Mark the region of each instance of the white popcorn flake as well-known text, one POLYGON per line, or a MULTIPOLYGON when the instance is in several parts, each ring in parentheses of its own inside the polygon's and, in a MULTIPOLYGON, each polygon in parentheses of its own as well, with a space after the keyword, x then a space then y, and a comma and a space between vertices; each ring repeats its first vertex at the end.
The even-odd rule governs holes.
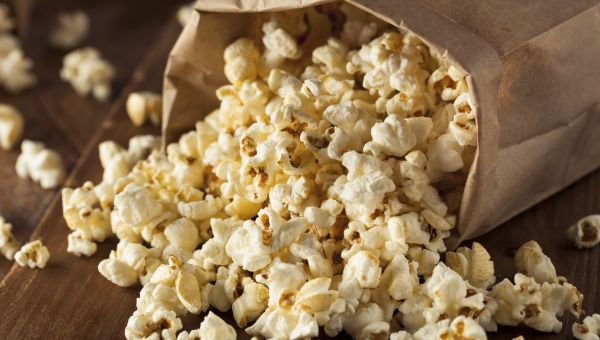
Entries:
POLYGON ((428 323, 437 321, 442 314, 452 318, 462 315, 468 315, 472 316, 484 309, 484 296, 480 293, 472 292, 466 281, 457 273, 440 262, 433 271, 432 275, 424 285, 423 290, 426 295, 431 299, 431 307, 425 309, 424 316, 428 323))
POLYGON ((194 10, 194 7, 195 3, 193 2, 188 4, 180 6, 176 13, 176 17, 178 22, 181 26, 185 26, 186 24, 190 19, 193 14, 194 10))
POLYGON ((162 112, 162 99, 160 95, 152 92, 133 92, 129 94, 126 103, 126 110, 129 117, 135 126, 139 126, 143 125, 145 121, 149 120, 152 124, 156 126, 160 125, 162 112))
POLYGON ((50 44, 54 47, 67 50, 79 45, 81 41, 85 39, 88 34, 90 25, 88 16, 82 11, 75 11, 73 12, 64 12, 58 14, 57 24, 50 36, 50 44))
POLYGON ((584 318, 582 323, 573 323, 572 328, 573 335, 576 339, 587 340, 596 340, 600 339, 600 314, 594 314, 584 318))
POLYGON ((251 278, 244 278, 242 281, 243 292, 233 303, 231 307, 236 322, 239 327, 245 327, 250 322, 252 322, 259 318, 259 317, 267 307, 269 296, 269 291, 265 285, 254 282, 251 278))
POLYGON ((152 196, 148 190, 135 184, 129 184, 122 192, 115 196, 114 202, 116 211, 123 220, 125 222, 132 225, 141 225, 160 215, 162 211, 162 205, 154 198, 152 196))
POLYGON ((495 282, 494 271, 494 266, 490 256, 486 249, 480 244, 474 241, 472 248, 464 247, 460 247, 454 252, 446 252, 446 264, 451 268, 458 273, 472 285, 479 288, 487 288, 495 282))
POLYGON ((92 236, 86 230, 82 229, 78 229, 68 234, 68 241, 67 252, 80 256, 84 255, 89 257, 96 253, 97 249, 97 244, 92 241, 92 236))
POLYGON ((59 154, 52 150, 45 148, 44 144, 27 140, 23 140, 21 147, 21 153, 17 159, 15 167, 18 175, 22 178, 30 177, 34 181, 39 183, 42 188, 47 189, 52 189, 61 185, 65 176, 65 172, 62 160, 59 154))
POLYGON ((17 241, 12 233, 12 224, 7 222, 4 217, 0 216, 0 252, 7 260, 12 260, 17 252, 21 248, 21 244, 17 241))
POLYGON ((567 235, 570 240, 574 243, 577 248, 590 248, 594 247, 600 243, 600 215, 590 215, 581 219, 575 224, 570 227, 567 231, 567 235))
POLYGON ((14 48, 5 55, 0 58, 0 82, 9 93, 19 93, 26 89, 31 87, 37 83, 37 79, 32 73, 31 69, 33 68, 33 61, 25 56, 23 51, 19 48, 14 48))
POLYGON ((129 319, 125 331, 125 336, 128 340, 139 339, 156 339, 175 340, 177 331, 183 328, 181 321, 174 312, 162 309, 159 309, 152 312, 146 313, 141 313, 137 310, 129 319))
POLYGON ((548 282, 550 283, 558 281, 556 270, 549 257, 543 253, 542 249, 538 243, 532 240, 525 243, 518 249, 515 255, 515 261, 518 271, 526 275, 532 277, 539 283, 548 282))
POLYGON ((428 149, 427 158, 430 164, 435 168, 445 172, 453 172, 462 168, 464 164, 463 162, 462 155, 463 150, 461 146, 451 134, 445 134, 430 143, 428 149))
POLYGON ((540 284, 533 279, 522 274, 516 274, 514 278, 514 286, 507 278, 492 288, 491 296, 498 302, 498 308, 493 317, 496 322, 501 325, 517 325, 521 323, 540 331, 558 333, 562 327, 562 323, 558 319, 566 310, 579 317, 582 296, 575 287, 565 282, 561 284, 544 282, 540 284))
POLYGON ((420 329, 409 338, 414 340, 453 339, 476 340, 486 340, 487 338, 485 331, 477 322, 472 319, 463 316, 459 316, 451 321, 448 319, 443 320, 433 324, 429 324, 420 329))
POLYGON ((115 75, 115 69, 106 60, 102 59, 100 52, 94 48, 89 47, 76 50, 66 55, 63 60, 63 66, 60 72, 61 79, 71 84, 71 85, 80 96, 85 96, 91 93, 96 100, 103 101, 109 99, 111 92, 110 83, 115 75))
POLYGON ((15 253, 14 257, 15 261, 21 266, 27 266, 30 268, 44 268, 49 260, 50 255, 48 249, 44 246, 40 240, 36 240, 28 243, 22 246, 20 250, 15 253))
POLYGON ((4 104, 0 104, 0 149, 9 150, 18 142, 22 135, 24 128, 24 119, 21 113, 15 108, 9 105, 4 104))

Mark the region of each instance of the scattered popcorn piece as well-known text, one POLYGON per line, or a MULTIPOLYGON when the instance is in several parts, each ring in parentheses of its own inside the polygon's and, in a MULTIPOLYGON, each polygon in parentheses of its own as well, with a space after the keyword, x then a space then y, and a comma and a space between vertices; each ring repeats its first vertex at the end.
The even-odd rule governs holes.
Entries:
POLYGON ((21 266, 27 266, 31 268, 44 268, 49 260, 50 255, 48 249, 44 246, 40 240, 36 240, 28 243, 22 246, 21 248, 14 256, 15 261, 21 266))
POLYGON ((590 248, 594 247, 600 243, 600 215, 591 215, 581 219, 574 225, 570 227, 567 231, 567 235, 569 239, 573 241, 576 247, 581 248, 590 248))
POLYGON ((80 96, 85 96, 92 92, 94 98, 100 101, 105 101, 110 97, 111 93, 110 83, 115 73, 115 68, 102 58, 99 51, 90 47, 86 47, 73 51, 66 55, 63 60, 63 66, 60 72, 61 79, 70 83, 71 85, 80 96))
POLYGON ((147 313, 134 312, 134 314, 128 321, 125 331, 125 335, 127 340, 140 339, 162 339, 175 340, 177 332, 183 327, 181 321, 174 312, 163 309, 158 309, 154 311, 147 313))
POLYGON ((128 97, 126 104, 127 113, 134 125, 141 126, 146 120, 150 120, 151 123, 156 126, 160 125, 162 112, 162 99, 160 95, 150 92, 132 92, 128 97))
POLYGON ((79 45, 80 42, 85 39, 89 31, 89 17, 82 11, 76 11, 72 12, 67 12, 59 13, 58 16, 57 24, 51 34, 50 41, 51 46, 62 49, 67 50, 79 45))
POLYGON ((562 323, 558 319, 566 310, 577 317, 581 314, 581 305, 582 295, 575 287, 565 281, 563 284, 544 282, 540 284, 530 277, 517 273, 514 278, 514 285, 507 278, 492 288, 491 295, 498 302, 498 307, 493 317, 498 324, 513 326, 522 323, 530 327, 543 332, 553 332, 558 333, 562 327, 562 323))
POLYGON ((19 177, 24 178, 30 177, 33 181, 37 182, 45 189, 52 189, 61 185, 65 176, 65 172, 62 160, 59 154, 52 150, 45 148, 44 144, 27 140, 23 140, 21 147, 21 153, 17 159, 15 167, 19 177))
POLYGON ((412 336, 404 331, 402 331, 391 334, 390 339, 393 340, 436 340, 455 339, 474 340, 486 340, 487 338, 485 331, 477 322, 470 318, 462 316, 458 316, 451 321, 447 318, 436 323, 426 325, 413 334, 412 336))
POLYGON ((539 283, 548 282, 552 283, 558 281, 556 270, 549 257, 543 253, 542 249, 536 241, 531 240, 522 245, 517 251, 515 255, 515 262, 518 270, 526 275, 534 278, 539 283))
POLYGON ((600 314, 594 314, 584 318, 582 323, 573 323, 572 328, 573 335, 576 339, 587 340, 596 340, 600 339, 600 314))
POLYGON ((176 14, 177 21, 178 21, 181 26, 185 26, 188 21, 193 14, 194 8, 194 2, 191 3, 186 5, 182 5, 178 10, 176 14))
POLYGON ((237 335, 234 328, 228 324, 214 313, 209 312, 204 318, 200 325, 198 335, 200 339, 212 339, 235 340, 237 337, 237 335))
POLYGON ((24 127, 24 119, 20 112, 15 108, 9 105, 4 104, 0 104, 0 149, 9 150, 20 140, 24 127))
POLYGON ((32 60, 26 57, 20 48, 14 48, 1 58, 0 59, 0 81, 6 90, 11 93, 18 93, 36 84, 38 79, 31 72, 33 65, 32 60))
POLYGON ((494 265, 488 252, 482 245, 474 241, 471 249, 465 247, 461 247, 456 250, 456 252, 446 252, 446 264, 464 278, 471 284, 476 287, 486 289, 495 282, 494 271, 494 265))
POLYGON ((15 239, 12 233, 12 224, 7 222, 4 217, 0 216, 0 252, 3 256, 9 260, 13 260, 15 254, 21 246, 19 242, 15 239))

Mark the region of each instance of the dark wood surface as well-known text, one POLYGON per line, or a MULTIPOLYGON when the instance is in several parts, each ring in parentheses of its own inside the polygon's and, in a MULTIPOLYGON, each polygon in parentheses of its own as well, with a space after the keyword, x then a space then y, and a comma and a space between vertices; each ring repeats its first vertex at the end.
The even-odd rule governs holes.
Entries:
MULTIPOLYGON (((44 141, 64 155, 71 173, 65 185, 76 186, 87 180, 99 181, 100 177, 97 144, 108 138, 124 144, 134 134, 159 132, 153 127, 134 128, 124 113, 124 100, 129 92, 135 90, 160 91, 164 66, 168 53, 180 30, 169 11, 176 6, 170 1, 131 2, 114 0, 89 2, 59 1, 64 7, 40 1, 35 13, 29 41, 46 41, 47 32, 56 12, 74 6, 80 6, 92 16, 92 35, 86 43, 99 48, 118 69, 113 98, 109 103, 98 103, 90 99, 79 98, 67 85, 57 80, 62 54, 42 45, 28 44, 29 53, 36 61, 36 71, 41 83, 33 90, 18 96, 0 95, 0 101, 14 103, 27 117, 26 137, 44 141)), ((100 245, 97 254, 90 258, 78 258, 66 252, 68 229, 63 221, 60 195, 55 191, 43 191, 28 181, 17 179, 14 174, 13 165, 18 153, 15 149, 10 152, 0 152, 0 212, 14 223, 17 238, 25 242, 29 237, 43 240, 52 254, 48 266, 42 270, 29 270, 0 259, 0 277, 10 269, 0 283, 0 339, 122 339, 127 320, 134 309, 139 287, 125 289, 115 286, 100 275, 96 268, 100 260, 106 257, 115 244, 113 240, 100 245)), ((600 278, 600 246, 590 250, 575 250, 564 236, 564 229, 584 215, 600 212, 600 171, 596 171, 557 194, 478 239, 490 252, 495 262, 498 280, 514 275, 513 253, 518 246, 531 239, 537 240, 554 262, 560 275, 564 275, 585 294, 584 307, 588 312, 600 312, 600 295, 598 282, 600 278)), ((566 316, 561 335, 545 334, 518 327, 501 327, 500 332, 491 335, 491 339, 507 339, 519 335, 532 339, 568 338, 573 317, 566 316)), ((183 319, 187 329, 197 327, 202 317, 188 316, 183 319)))

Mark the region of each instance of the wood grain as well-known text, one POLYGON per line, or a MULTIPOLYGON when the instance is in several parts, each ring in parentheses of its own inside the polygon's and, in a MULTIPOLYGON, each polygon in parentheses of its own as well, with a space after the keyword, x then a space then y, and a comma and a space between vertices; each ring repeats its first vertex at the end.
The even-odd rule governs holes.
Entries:
MULTIPOLYGON (((24 138, 41 141, 57 151, 63 156, 67 170, 71 170, 81 152, 98 129, 111 105, 110 101, 102 103, 93 99, 79 97, 68 84, 60 80, 59 73, 65 51, 52 49, 47 44, 49 32, 55 24, 56 16, 59 12, 79 9, 84 11, 90 16, 91 28, 89 36, 83 41, 82 46, 94 46, 116 67, 116 74, 113 86, 113 98, 117 97, 131 77, 133 69, 147 53, 149 48, 156 39, 164 22, 181 1, 122 1, 118 0, 92 1, 62 0, 58 1, 37 1, 32 16, 32 25, 29 30, 29 35, 23 43, 27 56, 33 59, 35 72, 39 83, 32 89, 18 95, 0 94, 0 102, 14 105, 24 114, 26 122, 24 138), (146 9, 144 15, 138 15, 140 8, 146 9)), ((0 151, 0 214, 13 223, 16 239, 26 241, 57 190, 44 190, 30 181, 17 178, 13 165, 20 151, 17 145, 12 151, 0 151)), ((11 263, 1 258, 0 263, 0 279, 7 272, 11 263)))
MULTIPOLYGON (((0 322, 0 339, 28 339, 32 338, 65 339, 121 339, 128 318, 134 310, 139 287, 125 289, 115 286, 100 275, 96 268, 100 260, 106 257, 115 244, 115 239, 100 245, 98 253, 90 258, 78 258, 66 252, 68 229, 63 220, 59 195, 47 198, 48 210, 39 210, 37 217, 21 212, 22 218, 40 222, 31 237, 43 240, 49 247, 52 255, 48 267, 43 270, 32 270, 14 266, 0 284, 0 305, 3 312, 0 322)), ((589 312, 600 312, 600 293, 598 287, 600 276, 600 246, 590 250, 575 250, 564 237, 564 229, 581 217, 593 213, 600 213, 600 171, 597 170, 559 193, 478 239, 490 252, 495 262, 498 280, 513 276, 515 270, 512 257, 517 247, 531 239, 537 240, 554 262, 560 275, 564 275, 585 294, 584 307, 589 312)), ((110 138, 124 144, 133 134, 159 132, 149 127, 135 129, 126 117, 123 106, 125 95, 132 90, 160 90, 165 60, 180 29, 174 21, 162 28, 163 32, 149 50, 120 97, 115 101, 85 148, 66 185, 75 186, 88 179, 98 182, 100 178, 97 143, 110 138)), ((508 339, 521 334, 528 339, 546 339, 569 338, 573 317, 569 316, 564 319, 563 331, 559 335, 539 333, 522 327, 502 327, 498 333, 490 335, 492 339, 508 339)), ((187 329, 196 328, 203 317, 189 315, 184 318, 184 325, 187 329)), ((31 106, 32 116, 43 105, 41 100, 31 106)), ((12 206, 17 211, 21 203, 20 197, 12 206)), ((239 338, 248 339, 247 335, 238 329, 239 338)), ((9 173, 0 165, 0 176, 9 173)), ((231 314, 221 315, 231 322, 231 314)), ((21 190, 30 190, 26 182, 21 190)), ((40 137, 52 137, 41 132, 40 137)), ((31 201, 35 202, 37 196, 32 195, 31 201)))

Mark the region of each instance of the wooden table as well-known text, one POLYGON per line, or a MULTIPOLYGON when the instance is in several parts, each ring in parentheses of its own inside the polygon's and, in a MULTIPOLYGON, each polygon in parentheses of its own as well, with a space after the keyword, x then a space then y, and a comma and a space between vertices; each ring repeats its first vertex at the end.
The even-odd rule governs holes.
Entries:
MULTIPOLYGON (((123 105, 127 94, 134 90, 160 91, 164 66, 169 51, 180 30, 171 13, 178 5, 171 1, 124 1, 114 0, 77 2, 66 1, 39 2, 33 14, 33 24, 26 45, 27 52, 35 61, 39 84, 33 90, 17 96, 0 95, 0 101, 14 104, 25 114, 27 123, 26 138, 43 141, 63 155, 70 173, 66 186, 77 186, 86 180, 100 181, 97 143, 109 138, 124 144, 131 135, 159 132, 153 127, 134 128, 126 116, 123 105), (58 11, 81 8, 91 16, 92 32, 84 44, 96 47, 117 67, 113 99, 105 104, 77 96, 68 85, 57 79, 63 52, 53 50, 43 44, 58 11)), ((63 221, 60 194, 56 191, 45 191, 25 180, 15 177, 13 166, 19 150, 0 152, 0 187, 5 188, 0 195, 0 213, 15 225, 15 233, 18 240, 42 239, 49 247, 52 256, 45 270, 29 270, 0 258, 0 309, 0 339, 122 339, 127 319, 134 310, 139 288, 120 289, 102 277, 96 269, 98 262, 106 257, 115 244, 113 240, 100 245, 97 254, 90 258, 78 258, 66 252, 68 229, 63 221)), ((584 307, 588 312, 600 311, 600 246, 590 250, 575 250, 564 237, 564 229, 581 217, 593 213, 600 213, 600 171, 596 171, 568 188, 478 239, 490 252, 495 262, 498 279, 512 276, 515 271, 512 255, 518 246, 531 239, 537 240, 554 262, 560 275, 564 275, 585 294, 584 307)), ((568 338, 573 317, 564 318, 563 331, 558 335, 541 333, 519 327, 502 327, 499 333, 490 336, 495 339, 507 339, 519 335, 532 339, 568 338)), ((187 329, 196 328, 202 317, 188 316, 183 319, 187 329)))

